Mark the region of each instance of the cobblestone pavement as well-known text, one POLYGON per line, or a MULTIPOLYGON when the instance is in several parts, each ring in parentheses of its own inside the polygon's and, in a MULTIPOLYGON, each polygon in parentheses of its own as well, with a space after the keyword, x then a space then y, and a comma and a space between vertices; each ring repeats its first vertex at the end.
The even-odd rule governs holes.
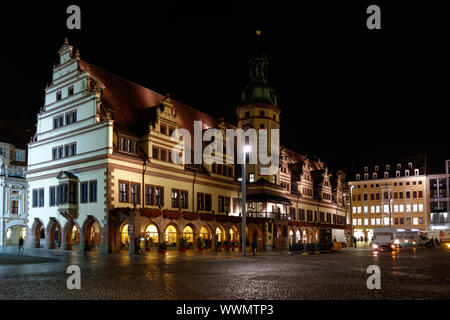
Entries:
POLYGON ((395 253, 387 252, 374 253, 368 249, 345 248, 342 253, 309 255, 287 254, 269 254, 241 257, 237 254, 223 253, 185 253, 171 252, 164 254, 151 253, 147 256, 129 257, 125 254, 107 255, 92 253, 85 257, 76 252, 39 249, 28 249, 23 253, 17 254, 17 248, 0 249, 0 299, 277 299, 450 299, 450 249, 443 247, 429 250, 425 248, 403 249, 395 253), (68 290, 66 284, 67 277, 66 268, 73 263, 81 267, 81 290, 68 290), (381 290, 369 290, 365 284, 369 275, 365 272, 369 265, 378 265, 381 269, 381 290))

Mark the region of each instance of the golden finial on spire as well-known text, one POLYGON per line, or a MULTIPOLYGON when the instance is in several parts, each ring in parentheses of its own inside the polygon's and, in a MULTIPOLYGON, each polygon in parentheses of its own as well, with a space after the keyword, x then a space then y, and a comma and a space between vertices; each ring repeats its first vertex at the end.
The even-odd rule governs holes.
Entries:
POLYGON ((75 56, 77 60, 80 60, 80 54, 79 49, 76 49, 76 53, 75 56))

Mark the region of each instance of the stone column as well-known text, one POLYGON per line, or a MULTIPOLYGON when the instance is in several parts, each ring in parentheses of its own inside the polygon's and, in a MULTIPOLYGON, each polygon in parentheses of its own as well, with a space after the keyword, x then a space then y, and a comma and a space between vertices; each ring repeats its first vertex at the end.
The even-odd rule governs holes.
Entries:
POLYGON ((110 250, 109 249, 109 230, 108 223, 104 223, 106 224, 102 227, 100 227, 100 253, 103 254, 108 254, 110 250))

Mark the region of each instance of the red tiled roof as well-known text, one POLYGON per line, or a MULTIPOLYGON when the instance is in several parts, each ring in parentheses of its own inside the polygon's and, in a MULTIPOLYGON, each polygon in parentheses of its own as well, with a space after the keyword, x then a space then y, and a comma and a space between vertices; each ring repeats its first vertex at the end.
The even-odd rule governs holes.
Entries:
MULTIPOLYGON (((156 107, 161 104, 165 96, 121 77, 112 73, 81 60, 80 65, 81 70, 86 70, 87 65, 91 77, 103 91, 103 105, 107 108, 113 110, 113 118, 118 127, 129 130, 133 133, 138 135, 141 130, 137 130, 136 126, 148 125, 153 120, 154 114, 148 109, 156 107)), ((217 127, 219 120, 207 114, 172 99, 171 101, 177 114, 179 128, 183 128, 189 130, 193 137, 194 120, 202 121, 205 125, 203 129, 217 127)), ((230 128, 234 126, 228 124, 224 124, 230 128)))

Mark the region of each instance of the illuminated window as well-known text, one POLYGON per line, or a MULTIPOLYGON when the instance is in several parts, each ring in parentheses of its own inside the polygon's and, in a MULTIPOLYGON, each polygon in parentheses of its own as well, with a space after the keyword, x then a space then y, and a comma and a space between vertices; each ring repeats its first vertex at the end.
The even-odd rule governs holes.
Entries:
POLYGON ((398 212, 398 209, 399 211, 398 205, 394 205, 394 212, 398 212))
POLYGON ((406 206, 406 212, 411 212, 411 206, 412 205, 408 204, 406 206))
POLYGON ((384 209, 383 207, 384 211, 382 212, 386 213, 389 213, 389 205, 384 205, 384 209))
POLYGON ((364 213, 368 213, 368 206, 364 206, 364 213))
POLYGON ((155 246, 157 245, 159 241, 159 237, 157 227, 153 224, 151 224, 147 226, 145 232, 147 240, 148 241, 150 246, 155 245, 155 246))
POLYGON ((389 178, 389 172, 384 172, 384 178, 389 178))
POLYGON ((360 206, 356 207, 358 208, 357 211, 359 213, 361 213, 361 207, 360 206))
POLYGON ((371 218, 371 225, 375 225, 375 218, 371 218))
POLYGON ((389 219, 390 218, 386 217, 384 219, 384 225, 389 225, 389 219))
POLYGON ((413 224, 416 225, 418 224, 418 218, 416 217, 414 218, 413 219, 413 224))
POLYGON ((369 223, 369 219, 365 218, 367 219, 364 219, 364 225, 368 225, 369 223))
POLYGON ((417 212, 418 206, 417 204, 413 204, 413 212, 417 212))
POLYGON ((377 225, 381 225, 381 219, 380 218, 376 218, 376 223, 377 225))
POLYGON ((353 207, 353 213, 356 213, 357 211, 357 207, 353 207))
POLYGON ((380 206, 376 206, 376 213, 380 213, 380 206))
POLYGON ((423 212, 423 204, 419 204, 418 206, 418 210, 419 212, 423 212))
POLYGON ((400 212, 404 212, 404 205, 402 204, 400 205, 399 206, 399 210, 400 212))
POLYGON ((371 206, 370 212, 373 213, 375 213, 375 206, 371 206))

